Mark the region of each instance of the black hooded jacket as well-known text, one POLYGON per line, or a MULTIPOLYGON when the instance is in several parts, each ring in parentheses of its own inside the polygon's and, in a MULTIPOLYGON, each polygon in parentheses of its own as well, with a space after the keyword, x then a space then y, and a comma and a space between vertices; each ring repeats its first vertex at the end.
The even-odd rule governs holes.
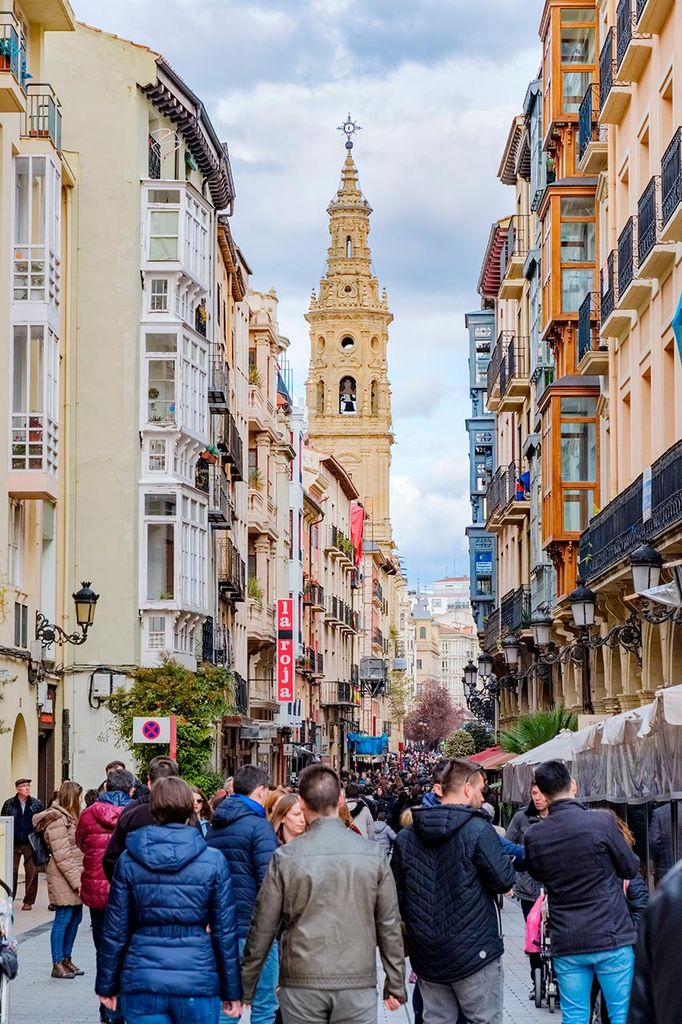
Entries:
POLYGON ((486 815, 466 805, 444 805, 418 809, 414 813, 414 824, 398 833, 391 862, 396 882, 402 918, 406 926, 411 962, 418 976, 435 983, 448 984, 472 975, 503 955, 504 950, 495 895, 508 891, 514 884, 515 872, 510 859, 502 852, 498 836, 486 815))

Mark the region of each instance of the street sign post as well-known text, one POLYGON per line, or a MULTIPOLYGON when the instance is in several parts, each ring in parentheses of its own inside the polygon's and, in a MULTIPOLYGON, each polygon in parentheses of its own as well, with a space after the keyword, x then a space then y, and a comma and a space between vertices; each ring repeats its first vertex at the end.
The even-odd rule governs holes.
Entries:
POLYGON ((157 743, 170 744, 171 740, 171 717, 158 717, 147 716, 133 718, 133 743, 157 743))

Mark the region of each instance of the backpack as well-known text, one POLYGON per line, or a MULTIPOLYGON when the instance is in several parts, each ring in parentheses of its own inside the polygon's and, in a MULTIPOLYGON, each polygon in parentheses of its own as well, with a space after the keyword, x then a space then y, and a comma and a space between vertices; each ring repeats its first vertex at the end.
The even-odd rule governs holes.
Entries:
POLYGON ((28 835, 28 841, 31 848, 31 857, 34 865, 38 868, 46 866, 50 860, 51 854, 43 832, 34 831, 28 835))

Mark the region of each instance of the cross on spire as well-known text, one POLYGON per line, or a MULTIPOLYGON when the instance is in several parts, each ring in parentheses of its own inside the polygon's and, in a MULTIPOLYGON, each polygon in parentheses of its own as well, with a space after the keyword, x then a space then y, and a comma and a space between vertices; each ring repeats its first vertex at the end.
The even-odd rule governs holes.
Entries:
POLYGON ((346 137, 345 148, 350 151, 353 147, 352 136, 363 128, 357 124, 352 120, 350 112, 349 112, 346 119, 342 125, 336 129, 343 132, 346 137))

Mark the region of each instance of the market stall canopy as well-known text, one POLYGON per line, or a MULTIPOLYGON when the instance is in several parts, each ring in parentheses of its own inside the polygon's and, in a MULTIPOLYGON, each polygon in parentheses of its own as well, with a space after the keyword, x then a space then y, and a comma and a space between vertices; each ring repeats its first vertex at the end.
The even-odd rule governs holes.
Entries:
POLYGON ((478 753, 471 756, 467 759, 480 765, 483 770, 489 771, 498 770, 514 758, 515 754, 504 751, 499 745, 490 747, 478 753))

